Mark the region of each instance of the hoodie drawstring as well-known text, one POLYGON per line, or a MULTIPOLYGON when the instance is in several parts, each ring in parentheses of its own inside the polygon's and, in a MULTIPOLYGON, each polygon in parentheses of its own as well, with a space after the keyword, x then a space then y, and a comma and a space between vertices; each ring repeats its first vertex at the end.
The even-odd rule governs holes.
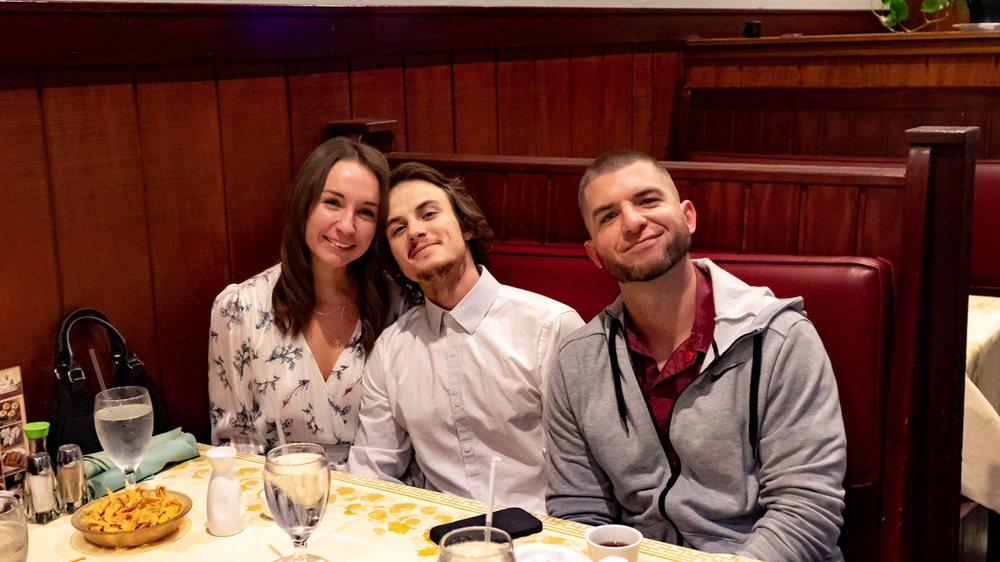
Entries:
POLYGON ((629 432, 627 421, 627 410, 624 397, 621 378, 622 376, 617 354, 616 342, 617 332, 622 328, 618 318, 611 318, 610 336, 608 340, 608 347, 611 365, 616 398, 617 406, 620 418, 627 437, 629 432))

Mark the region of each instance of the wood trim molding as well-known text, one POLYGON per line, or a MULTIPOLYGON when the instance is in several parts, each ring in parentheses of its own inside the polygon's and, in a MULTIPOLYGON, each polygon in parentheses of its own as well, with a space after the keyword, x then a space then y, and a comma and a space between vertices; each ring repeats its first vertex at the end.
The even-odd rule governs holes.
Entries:
MULTIPOLYGON (((893 187, 902 188, 905 184, 905 174, 901 168, 855 166, 837 168, 837 174, 831 174, 829 166, 691 162, 665 161, 663 165, 674 179, 695 180, 767 182, 783 183, 813 183, 829 185, 893 187)), ((520 157, 393 152, 386 155, 391 165, 395 166, 404 161, 418 161, 436 169, 486 172, 582 175, 586 168, 593 160, 589 158, 520 157)))
POLYGON ((797 58, 854 56, 873 57, 938 54, 942 55, 996 53, 1000 52, 1000 34, 988 32, 971 32, 948 31, 942 32, 898 33, 859 33, 806 36, 776 36, 753 39, 721 38, 693 39, 685 41, 684 57, 693 60, 716 59, 797 58))
POLYGON ((717 88, 703 87, 687 88, 683 91, 689 98, 687 110, 718 111, 788 111, 806 110, 819 111, 883 110, 904 111, 955 111, 957 107, 965 111, 989 111, 995 109, 1000 98, 1000 87, 987 87, 975 86, 967 87, 944 86, 940 87, 865 87, 821 88, 803 87, 717 88))

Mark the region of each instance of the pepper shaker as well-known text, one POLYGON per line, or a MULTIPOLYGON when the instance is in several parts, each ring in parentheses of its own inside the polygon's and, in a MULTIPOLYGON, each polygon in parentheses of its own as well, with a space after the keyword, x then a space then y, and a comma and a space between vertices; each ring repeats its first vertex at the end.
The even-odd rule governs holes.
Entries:
POLYGON ((80 446, 73 444, 65 444, 59 447, 56 457, 57 473, 59 484, 59 489, 66 513, 71 514, 84 505, 90 500, 84 469, 83 456, 80 446))

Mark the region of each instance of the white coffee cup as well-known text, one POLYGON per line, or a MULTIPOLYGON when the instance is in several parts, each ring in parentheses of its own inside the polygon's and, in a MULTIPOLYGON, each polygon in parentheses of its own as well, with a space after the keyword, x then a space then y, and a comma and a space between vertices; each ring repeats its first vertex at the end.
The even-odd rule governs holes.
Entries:
POLYGON ((612 556, 622 558, 629 562, 637 562, 642 538, 641 533, 634 528, 622 525, 602 525, 590 529, 586 534, 586 540, 588 548, 588 554, 592 561, 598 562, 612 556))

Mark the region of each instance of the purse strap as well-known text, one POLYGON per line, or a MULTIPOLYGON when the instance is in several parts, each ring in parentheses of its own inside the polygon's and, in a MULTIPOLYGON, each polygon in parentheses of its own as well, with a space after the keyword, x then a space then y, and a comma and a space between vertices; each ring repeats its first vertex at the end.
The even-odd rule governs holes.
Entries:
POLYGON ((116 371, 121 370, 123 365, 130 371, 144 365, 130 349, 124 338, 108 320, 106 316, 97 310, 84 308, 76 310, 64 318, 60 326, 56 340, 55 366, 54 371, 57 379, 67 384, 86 379, 82 369, 75 359, 70 342, 70 333, 73 327, 80 322, 87 322, 99 324, 105 328, 107 332, 111 349, 112 359, 116 366, 116 371))

